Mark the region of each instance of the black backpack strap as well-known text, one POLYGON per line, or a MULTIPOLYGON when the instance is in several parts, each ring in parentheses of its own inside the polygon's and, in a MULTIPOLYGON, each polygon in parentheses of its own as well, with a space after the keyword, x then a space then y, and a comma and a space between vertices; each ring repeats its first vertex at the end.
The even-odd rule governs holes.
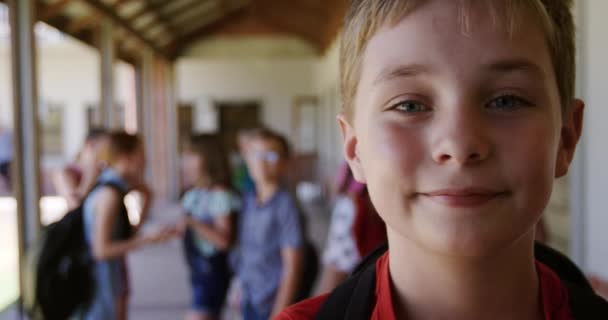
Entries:
POLYGON ((555 272, 563 282, 567 282, 587 291, 593 291, 592 287, 584 274, 576 265, 576 264, 563 254, 548 246, 538 242, 535 242, 534 253, 536 259, 544 264, 555 272))
POLYGON ((134 235, 135 230, 132 226, 129 219, 128 212, 123 200, 127 193, 128 192, 124 190, 124 186, 118 183, 110 181, 103 182, 98 182, 91 190, 87 196, 88 197, 92 191, 100 187, 108 187, 115 190, 119 195, 121 200, 120 203, 120 212, 118 218, 118 230, 116 231, 119 238, 123 239, 127 239, 134 235))
POLYGON ((566 281, 563 281, 568 290, 570 308, 575 319, 594 320, 601 320, 608 319, 608 302, 594 293, 592 290, 588 290, 577 285, 566 281))
POLYGON ((368 320, 371 316, 375 303, 376 273, 376 262, 388 249, 388 245, 382 245, 363 260, 355 270, 353 275, 335 289, 331 293, 321 307, 315 318, 317 320, 337 320, 341 319, 356 320, 368 320))
MULTIPOLYGON (((366 320, 370 318, 375 302, 375 287, 376 281, 375 277, 376 271, 375 267, 377 259, 387 251, 387 245, 382 245, 363 260, 348 279, 331 293, 321 307, 315 319, 320 320, 336 320, 340 319, 357 320, 366 320)), ((535 248, 535 255, 536 259, 551 268, 560 278, 567 287, 569 292, 569 301, 572 312, 575 319, 593 320, 598 319, 608 319, 608 303, 600 297, 594 294, 592 288, 582 272, 574 263, 561 253, 542 244, 536 243, 535 248)))
POLYGON ((107 182, 99 182, 94 185, 91 189, 91 190, 87 196, 94 190, 99 187, 109 187, 113 189, 119 193, 122 199, 126 194, 126 193, 123 186, 115 182, 109 181, 105 181, 107 182))

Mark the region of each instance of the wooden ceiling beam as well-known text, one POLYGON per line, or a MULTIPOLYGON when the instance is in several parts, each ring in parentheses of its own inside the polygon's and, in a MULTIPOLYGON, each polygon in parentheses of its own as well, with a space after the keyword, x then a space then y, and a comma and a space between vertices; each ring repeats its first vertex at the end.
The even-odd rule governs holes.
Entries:
POLYGON ((349 2, 346 0, 334 0, 329 8, 331 11, 331 15, 329 19, 326 27, 326 31, 322 39, 322 50, 324 51, 328 49, 336 39, 339 33, 343 26, 343 21, 349 2))
MULTIPOLYGON (((167 31, 171 33, 172 38, 175 39, 179 36, 179 30, 176 30, 176 27, 172 19, 169 19, 169 16, 176 16, 192 10, 201 5, 202 5, 201 0, 195 0, 192 2, 186 2, 179 6, 175 8, 169 13, 164 13, 164 6, 157 6, 158 12, 162 13, 167 19, 168 24, 171 24, 171 29, 167 31)), ((140 10, 127 19, 133 23, 138 19, 149 13, 152 13, 152 7, 143 6, 140 10)), ((137 29, 144 30, 149 28, 156 23, 156 19, 152 19, 137 29)))
MULTIPOLYGON (((144 6, 143 6, 146 11, 154 14, 155 18, 162 24, 172 37, 178 37, 178 32, 173 26, 169 18, 163 13, 162 8, 163 6, 155 4, 150 3, 146 1, 144 6)), ((140 29, 145 31, 147 29, 156 21, 152 20, 140 29)))
MULTIPOLYGON (((178 16, 186 12, 191 10, 196 7, 203 4, 206 1, 197 0, 193 0, 188 2, 183 2, 181 5, 177 6, 169 11, 170 12, 165 12, 166 15, 171 16, 178 16)), ((161 9, 162 12, 166 11, 163 9, 161 9)))
POLYGON ((260 10, 256 13, 269 24, 288 33, 292 34, 301 39, 312 44, 319 52, 322 51, 321 35, 319 33, 319 27, 324 31, 323 25, 316 25, 310 22, 306 23, 301 26, 294 24, 294 21, 280 12, 270 11, 262 11, 260 10), (312 29, 311 26, 315 26, 316 29, 312 29), (286 17, 289 21, 286 21, 286 17))
POLYGON ((101 14, 110 19, 116 24, 121 27, 127 30, 142 42, 151 48, 158 54, 162 56, 167 56, 166 52, 155 43, 151 40, 145 37, 142 33, 138 31, 127 21, 123 18, 119 16, 113 8, 106 5, 99 0, 79 0, 84 2, 97 11, 101 14))
MULTIPOLYGON (((102 15, 100 15, 98 11, 93 10, 89 14, 77 19, 71 21, 66 27, 66 31, 69 33, 75 33, 79 32, 83 29, 96 26, 99 24, 102 19, 102 15)), ((116 0, 112 5, 112 9, 113 7, 116 11, 120 5, 133 0, 116 0)))
POLYGON ((92 12, 78 19, 73 19, 66 27, 66 32, 71 34, 72 33, 76 33, 84 29, 94 25, 97 25, 101 19, 101 16, 96 12, 92 12))
POLYGON ((213 8, 216 6, 220 8, 219 10, 224 10, 225 5, 222 3, 215 4, 214 7, 210 7, 211 10, 201 10, 201 8, 209 7, 210 6, 209 2, 199 2, 190 6, 184 7, 182 10, 176 11, 170 15, 174 18, 172 20, 174 26, 181 31, 184 29, 184 26, 192 25, 192 22, 195 21, 200 20, 203 15, 204 14, 214 10, 213 8), (189 17, 185 19, 178 20, 177 18, 188 14, 192 12, 196 12, 200 14, 189 17))
MULTIPOLYGON (((287 15, 292 21, 294 17, 300 17, 304 20, 318 26, 317 22, 322 24, 320 25, 325 25, 331 14, 331 4, 324 4, 323 6, 313 5, 309 2, 301 0, 295 0, 287 2, 283 0, 259 0, 255 3, 261 11, 279 11, 283 16, 287 12, 293 12, 298 14, 287 15)), ((332 0, 331 3, 335 1, 341 1, 339 0, 332 0)))
POLYGON ((193 30, 175 40, 168 45, 167 44, 167 49, 171 57, 175 59, 182 54, 185 49, 195 41, 200 38, 223 26, 224 24, 228 23, 232 20, 238 19, 244 16, 248 13, 249 6, 242 6, 234 9, 230 9, 222 16, 214 21, 206 23, 197 27, 193 30))
POLYGON ((43 10, 39 10, 38 13, 38 19, 44 21, 52 18, 57 15, 61 13, 62 11, 72 0, 58 0, 52 4, 45 6, 47 7, 43 10))

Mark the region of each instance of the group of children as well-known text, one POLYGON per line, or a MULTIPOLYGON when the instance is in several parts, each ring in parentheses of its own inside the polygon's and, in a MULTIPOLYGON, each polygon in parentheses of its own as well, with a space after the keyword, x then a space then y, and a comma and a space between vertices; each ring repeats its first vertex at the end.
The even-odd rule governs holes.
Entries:
POLYGON ((187 216, 187 229, 185 239, 186 254, 191 272, 192 298, 193 302, 189 319, 218 319, 230 280, 230 270, 234 271, 242 287, 242 312, 244 320, 269 319, 295 301, 301 287, 300 281, 305 241, 301 214, 295 200, 283 184, 289 156, 289 147, 285 138, 267 129, 249 130, 247 146, 240 148, 255 190, 238 195, 231 187, 231 178, 229 161, 217 138, 210 136, 199 137, 193 140, 188 150, 190 162, 188 166, 196 176, 194 186, 184 194, 182 204, 187 216))
POLYGON ((138 232, 139 226, 145 224, 152 193, 144 182, 146 161, 143 143, 139 137, 122 132, 93 131, 88 137, 76 163, 65 168, 56 175, 58 190, 68 199, 71 208, 83 204, 84 234, 95 262, 93 276, 96 283, 92 300, 75 314, 74 319, 126 319, 129 290, 128 270, 125 257, 128 252, 146 245, 165 241, 177 237, 183 237, 185 258, 189 267, 192 292, 192 304, 187 319, 219 319, 230 281, 234 272, 242 286, 242 319, 269 319, 302 296, 302 290, 307 284, 299 282, 303 275, 302 261, 305 254, 306 240, 301 213, 295 200, 284 184, 290 145, 284 137, 268 129, 256 129, 247 131, 247 144, 241 150, 252 185, 240 190, 233 189, 230 163, 217 136, 198 136, 193 138, 185 154, 185 163, 193 183, 182 197, 183 218, 175 227, 169 226, 154 231, 138 232), (137 191, 143 194, 144 205, 138 226, 131 226, 123 198, 130 191, 137 191))

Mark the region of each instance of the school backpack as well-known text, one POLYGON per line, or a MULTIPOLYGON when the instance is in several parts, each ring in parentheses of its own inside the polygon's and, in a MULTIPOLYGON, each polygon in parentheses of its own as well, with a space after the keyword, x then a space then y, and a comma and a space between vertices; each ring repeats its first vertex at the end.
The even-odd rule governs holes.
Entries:
MULTIPOLYGON (((315 318, 317 320, 338 320, 342 319, 355 320, 370 320, 375 304, 376 262, 387 250, 389 246, 383 245, 365 258, 350 277, 330 294, 321 307, 315 318)), ((608 319, 608 303, 594 293, 590 285, 578 267, 564 255, 540 243, 535 243, 535 256, 537 260, 545 264, 556 273, 568 289, 570 307, 575 320, 601 320, 608 319)))
MULTIPOLYGON (((78 308, 87 304, 93 296, 95 285, 93 275, 94 261, 85 239, 84 226, 83 201, 78 207, 70 211, 62 218, 44 229, 39 240, 30 247, 26 256, 25 267, 23 301, 24 309, 32 320, 46 319, 57 320, 68 319, 78 308)), ((119 219, 119 225, 125 226, 125 218, 128 224, 128 216, 123 203, 119 219)), ((96 185, 96 187, 103 186, 111 187, 119 192, 122 198, 125 194, 120 187, 109 182, 96 185)), ((127 236, 131 231, 127 226, 120 232, 127 236)))
POLYGON ((317 251, 315 247, 310 240, 306 239, 303 246, 303 265, 302 272, 300 280, 300 287, 296 296, 296 301, 301 301, 309 298, 312 292, 313 286, 317 278, 319 271, 319 259, 317 251))

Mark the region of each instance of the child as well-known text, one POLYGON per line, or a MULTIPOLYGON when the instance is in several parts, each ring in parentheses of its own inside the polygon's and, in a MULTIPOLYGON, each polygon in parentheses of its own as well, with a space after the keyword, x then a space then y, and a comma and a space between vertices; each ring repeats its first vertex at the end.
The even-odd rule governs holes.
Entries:
POLYGON ((386 243, 386 230, 385 225, 379 217, 370 202, 366 186, 355 181, 352 172, 346 163, 340 169, 338 179, 338 194, 332 213, 327 243, 323 257, 324 268, 317 292, 322 294, 332 290, 346 278, 355 268, 361 262, 362 258, 366 256, 379 246, 386 243))
POLYGON ((244 320, 268 319, 290 304, 294 302, 298 293, 304 243, 299 211, 293 198, 282 184, 289 154, 288 144, 284 138, 268 130, 259 130, 252 139, 251 146, 246 158, 247 165, 255 184, 255 192, 245 195, 239 223, 238 248, 236 255, 235 269, 243 288, 242 309, 244 320))
POLYGON ((88 134, 75 162, 64 167, 54 175, 54 184, 59 195, 65 198, 69 209, 72 209, 77 207, 96 182, 97 178, 105 165, 109 140, 109 133, 103 129, 93 129, 88 134))
MULTIPOLYGON (((127 318, 127 300, 129 288, 126 259, 126 253, 146 245, 166 240, 178 234, 174 228, 163 228, 151 233, 140 235, 130 224, 123 198, 130 190, 143 191, 146 203, 150 201, 150 193, 144 182, 145 159, 143 145, 139 137, 122 132, 109 133, 109 166, 102 171, 97 180, 97 185, 86 197, 83 203, 83 214, 85 238, 91 249, 92 254, 95 260, 93 275, 95 282, 95 290, 92 301, 84 310, 80 310, 77 318, 89 320, 109 320, 116 319, 121 320, 127 318)), ((141 225, 145 222, 146 212, 142 212, 141 225)), ((144 208, 149 208, 145 203, 144 208)))
POLYGON ((186 255, 190 269, 192 292, 192 305, 187 319, 197 320, 208 319, 218 319, 224 302, 230 278, 230 274, 226 254, 232 242, 233 236, 233 214, 237 209, 238 201, 230 190, 230 176, 227 158, 216 138, 211 136, 201 136, 194 140, 189 151, 196 161, 190 174, 194 176, 195 186, 184 195, 182 202, 187 214, 186 221, 189 228, 185 240, 186 255))
POLYGON ((276 319, 536 319, 608 319, 608 304, 584 285, 563 281, 561 272, 535 259, 534 230, 551 194, 554 179, 566 175, 582 129, 583 102, 574 98, 574 29, 569 0, 471 1, 356 0, 351 3, 345 23, 341 55, 344 110, 339 119, 343 137, 343 150, 357 180, 367 184, 372 202, 387 225, 389 250, 371 263, 364 263, 361 270, 329 296, 319 297, 286 310, 276 319))

